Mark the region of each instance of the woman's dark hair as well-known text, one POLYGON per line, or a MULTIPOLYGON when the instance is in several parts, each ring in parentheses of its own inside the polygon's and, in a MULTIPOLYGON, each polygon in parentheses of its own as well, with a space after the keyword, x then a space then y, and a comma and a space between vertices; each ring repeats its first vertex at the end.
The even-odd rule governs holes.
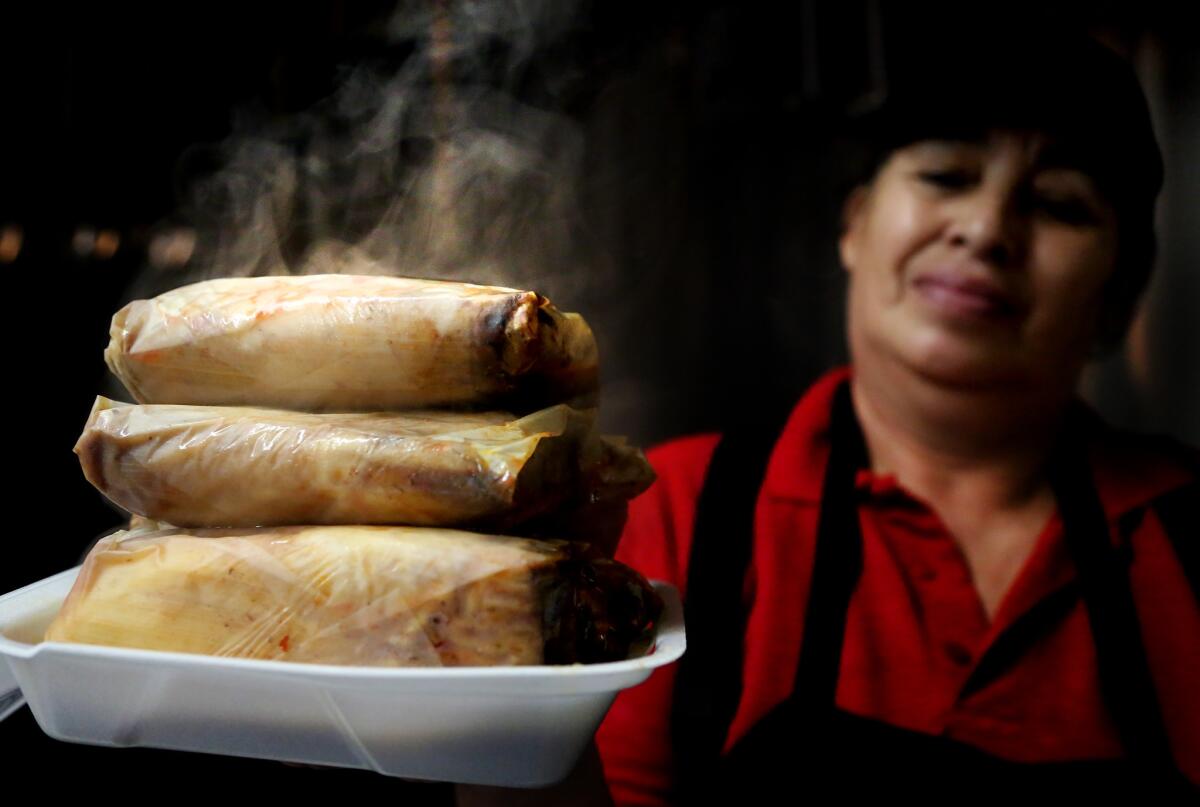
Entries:
POLYGON ((1118 224, 1117 269, 1105 292, 1105 312, 1100 335, 1101 349, 1112 349, 1121 343, 1139 298, 1148 281, 1156 253, 1154 205, 1163 180, 1163 166, 1144 94, 1130 65, 1116 53, 1079 32, 992 21, 979 27, 957 19, 890 31, 885 44, 886 84, 883 102, 854 121, 854 139, 868 150, 862 180, 868 180, 897 148, 928 138, 976 139, 998 129, 1044 132, 1052 137, 1058 157, 1085 172, 1114 207, 1118 224))

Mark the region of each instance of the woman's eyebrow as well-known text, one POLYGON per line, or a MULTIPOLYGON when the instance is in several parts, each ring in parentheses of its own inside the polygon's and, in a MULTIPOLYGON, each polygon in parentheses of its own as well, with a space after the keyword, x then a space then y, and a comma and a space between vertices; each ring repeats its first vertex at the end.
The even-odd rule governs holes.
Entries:
POLYGON ((935 156, 946 156, 964 151, 975 152, 981 151, 986 147, 986 143, 981 139, 967 138, 969 137, 941 136, 923 139, 913 144, 914 151, 919 154, 929 154, 935 156))
POLYGON ((1085 152, 1077 146, 1072 146, 1060 142, 1047 144, 1039 153, 1035 162, 1036 167, 1040 169, 1065 169, 1080 172, 1090 180, 1094 163, 1085 152))

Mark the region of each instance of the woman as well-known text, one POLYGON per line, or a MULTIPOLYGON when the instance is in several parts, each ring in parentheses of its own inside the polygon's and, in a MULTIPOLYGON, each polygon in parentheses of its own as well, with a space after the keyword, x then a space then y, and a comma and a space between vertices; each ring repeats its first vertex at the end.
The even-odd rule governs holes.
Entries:
MULTIPOLYGON (((875 172, 845 202, 840 254, 849 278, 847 334, 853 366, 828 373, 797 404, 756 406, 750 428, 677 440, 650 452, 661 479, 634 504, 618 557, 651 577, 674 581, 684 592, 690 649, 681 664, 620 695, 597 737, 605 777, 618 804, 787 800, 828 789, 837 795, 912 795, 928 800, 1135 794, 1192 797, 1200 775, 1200 698, 1193 697, 1190 671, 1200 667, 1200 608, 1191 587, 1196 459, 1189 450, 1110 432, 1073 396, 1087 358, 1120 342, 1154 257, 1153 214, 1162 168, 1144 100, 1129 66, 1093 42, 992 28, 914 36, 890 71, 888 104, 865 127, 879 146, 875 172)), ((584 788, 601 770, 590 755, 567 787, 584 788)))
POLYGON ((1037 793, 1188 793, 1200 779, 1200 715, 1189 674, 1200 661, 1200 612, 1183 564, 1194 536, 1178 525, 1192 516, 1195 457, 1191 452, 1109 432, 1073 396, 1086 359, 1120 341, 1153 259, 1153 209, 1162 171, 1144 100, 1128 66, 1091 41, 992 30, 988 36, 918 37, 892 72, 889 104, 869 125, 881 145, 877 171, 846 200, 840 254, 849 277, 847 334, 853 366, 826 376, 768 427, 678 440, 651 453, 661 480, 635 507, 618 557, 648 574, 684 585, 690 648, 681 666, 620 697, 597 738, 610 786, 619 804, 807 793, 821 781, 841 795, 913 792, 926 798, 1037 793))

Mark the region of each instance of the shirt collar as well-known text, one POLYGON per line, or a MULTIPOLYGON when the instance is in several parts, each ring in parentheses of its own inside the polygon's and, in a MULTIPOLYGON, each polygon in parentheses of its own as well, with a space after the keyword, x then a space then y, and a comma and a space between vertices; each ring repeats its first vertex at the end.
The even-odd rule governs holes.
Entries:
MULTIPOLYGON (((1113 521, 1161 496, 1196 480, 1200 453, 1167 438, 1130 434, 1111 429, 1085 404, 1079 402, 1089 415, 1088 441, 1096 488, 1108 518, 1113 521)), ((851 368, 847 366, 829 371, 812 386, 794 407, 772 453, 764 482, 764 494, 777 499, 816 504, 821 500, 824 470, 830 451, 830 417, 836 390, 853 375, 851 368)))
POLYGON ((819 503, 821 498, 824 469, 828 459, 830 447, 830 420, 835 391, 852 376, 850 367, 839 367, 825 374, 807 391, 793 409, 771 455, 764 481, 764 492, 771 497, 807 503, 819 503))

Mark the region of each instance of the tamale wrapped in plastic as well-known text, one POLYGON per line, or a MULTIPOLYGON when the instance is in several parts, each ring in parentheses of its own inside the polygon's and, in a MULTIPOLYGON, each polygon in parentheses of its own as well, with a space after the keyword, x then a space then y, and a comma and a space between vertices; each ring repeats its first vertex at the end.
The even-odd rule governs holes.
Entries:
POLYGON ((614 561, 587 557, 580 545, 422 528, 336 526, 241 530, 137 530, 106 537, 92 550, 71 592, 45 636, 49 640, 264 659, 370 666, 479 666, 612 661, 643 651, 650 640, 661 603, 642 576, 614 561))
POLYGON ((559 312, 547 299, 533 292, 449 282, 363 275, 310 275, 216 279, 185 286, 152 299, 132 301, 113 317, 105 360, 138 402, 149 403, 267 406, 308 411, 368 411, 443 407, 490 408, 526 411, 557 403, 586 401, 598 387, 598 358, 594 337, 581 316, 559 312))
POLYGON ((623 502, 648 487, 654 476, 641 452, 592 433, 592 415, 560 404, 518 419, 506 413, 456 413, 434 412, 317 414, 253 408, 123 404, 99 397, 75 449, 87 478, 109 499, 132 513, 184 527, 233 527, 314 524, 400 524, 426 526, 464 526, 498 532, 561 508, 576 509, 598 501, 623 502))

